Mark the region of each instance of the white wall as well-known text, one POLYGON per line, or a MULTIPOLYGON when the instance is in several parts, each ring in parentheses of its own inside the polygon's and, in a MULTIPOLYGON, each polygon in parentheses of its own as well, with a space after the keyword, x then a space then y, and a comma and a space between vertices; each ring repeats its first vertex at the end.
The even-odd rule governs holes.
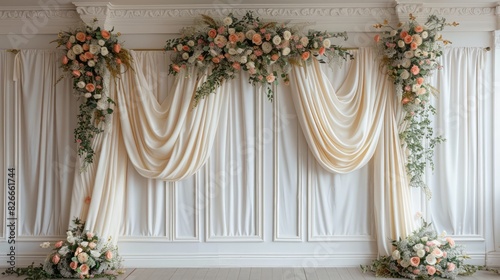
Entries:
MULTIPOLYGON (((192 266, 349 266, 367 262, 376 257, 373 225, 370 221, 370 213, 359 214, 364 218, 355 230, 344 234, 316 226, 317 214, 325 211, 317 200, 316 191, 328 191, 331 186, 332 206, 336 199, 352 199, 353 188, 360 192, 370 194, 368 167, 359 171, 358 176, 336 177, 321 173, 310 155, 297 123, 293 117, 275 120, 286 122, 284 134, 276 134, 273 112, 292 107, 285 98, 270 105, 265 99, 250 100, 255 106, 256 134, 261 133, 261 142, 256 144, 256 158, 252 168, 256 173, 250 192, 256 197, 246 201, 254 204, 254 212, 247 222, 253 225, 252 230, 243 234, 222 234, 213 228, 216 210, 212 206, 227 198, 209 182, 208 175, 213 169, 207 167, 194 177, 178 183, 167 184, 145 192, 139 184, 129 190, 129 194, 162 196, 160 208, 164 209, 160 219, 164 221, 162 234, 139 233, 130 228, 141 220, 132 214, 126 214, 124 234, 119 243, 127 267, 192 266), (273 165, 279 156, 279 137, 283 135, 296 138, 296 152, 291 155, 297 164, 289 171, 299 176, 290 186, 276 180, 281 165, 273 165), (287 203, 286 209, 293 209, 292 213, 283 212, 282 203, 287 203), (316 186, 312 181, 318 178, 324 181, 316 186), (358 177, 354 181, 344 179, 358 177), (283 200, 288 196, 297 198, 283 200)), ((79 15, 71 8, 59 8, 49 5, 45 12, 13 13, 16 8, 0 7, 0 49, 55 49, 55 44, 49 44, 60 30, 77 23, 80 15, 84 20, 95 17, 123 33, 124 47, 131 49, 162 49, 166 39, 174 36, 179 27, 191 24, 194 15, 204 12, 216 14, 222 10, 210 7, 152 7, 158 14, 151 14, 146 7, 138 8, 138 16, 134 16, 135 6, 102 6, 102 11, 93 12, 81 3, 79 15), (106 9, 112 13, 106 17, 106 9), (43 19, 48 14, 49 20, 43 19)), ((388 17, 394 19, 416 9, 424 15, 435 11, 449 19, 460 21, 460 26, 453 31, 444 32, 445 37, 453 42, 453 47, 492 47, 485 66, 492 74, 491 92, 500 92, 497 78, 500 74, 499 48, 500 44, 499 34, 495 34, 498 6, 473 4, 462 4, 463 8, 451 9, 438 5, 434 7, 425 6, 401 5, 397 8, 374 4, 366 9, 367 4, 355 6, 351 5, 322 6, 315 9, 299 6, 288 7, 284 5, 257 10, 264 18, 316 22, 315 29, 337 31, 348 31, 349 40, 341 44, 347 47, 370 46, 374 31, 370 26, 388 17)), ((479 206, 476 218, 483 227, 474 235, 456 236, 459 242, 467 245, 473 263, 479 264, 500 265, 500 218, 498 206, 500 192, 499 167, 500 150, 495 146, 494 155, 495 165, 487 175, 489 183, 480 191, 476 201, 479 206)), ((45 251, 38 248, 39 243, 48 239, 55 240, 62 232, 54 229, 53 236, 32 236, 19 231, 16 244, 17 264, 24 265, 43 258, 45 251)), ((2 182, 6 182, 5 168, 12 163, 12 147, 4 145, 4 159, 1 166, 2 182)), ((426 211, 428 203, 420 197, 419 191, 415 190, 415 209, 426 211)), ((1 232, 0 252, 8 252, 8 232, 1 232)), ((495 121, 491 136, 499 140, 500 121, 495 121)), ((500 98, 492 94, 492 104, 500 107, 500 98)), ((5 126, 12 125, 7 116, 1 114, 5 126)), ((5 266, 6 254, 0 255, 0 265, 5 266)), ((364 203, 371 203, 367 197, 361 195, 364 203)), ((7 223, 4 219, 0 224, 4 229, 7 223)), ((10 98, 4 89, 3 99, 10 98)), ((45 10, 38 7, 23 10, 45 10)), ((494 109, 494 119, 500 119, 494 109)), ((5 206, 0 211, 6 217, 5 206)), ((253 6, 236 6, 242 9, 253 6)))

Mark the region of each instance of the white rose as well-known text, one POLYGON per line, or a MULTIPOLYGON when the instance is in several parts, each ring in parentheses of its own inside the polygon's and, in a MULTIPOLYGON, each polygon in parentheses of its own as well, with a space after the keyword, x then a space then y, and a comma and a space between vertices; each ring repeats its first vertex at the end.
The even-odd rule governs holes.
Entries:
POLYGON ((421 36, 424 40, 425 39, 428 37, 428 32, 427 31, 423 31, 421 34, 421 36))
POLYGON ((189 40, 187 43, 188 46, 193 47, 195 44, 193 40, 189 40))
POLYGON ((395 36, 397 34, 397 30, 392 30, 391 29, 390 36, 395 36))
POLYGON ((395 260, 399 260, 400 258, 400 252, 398 250, 394 250, 392 253, 392 258, 395 260))
POLYGON ((440 241, 436 240, 432 240, 434 241, 430 241, 436 246, 441 246, 442 245, 440 241))
POLYGON ((271 44, 269 42, 265 42, 262 44, 262 48, 263 52, 267 54, 271 52, 273 48, 271 44))
POLYGON ((185 60, 187 60, 189 58, 189 54, 185 52, 182 54, 182 58, 185 60))
POLYGON ((99 52, 100 51, 100 47, 98 45, 92 44, 89 47, 89 52, 93 54, 95 54, 99 52))
POLYGON ((50 242, 44 242, 40 244, 40 247, 45 249, 50 247, 50 242))
POLYGON ((300 40, 301 44, 305 47, 307 46, 309 42, 309 38, 305 37, 302 37, 300 40))
POLYGON ((60 248, 58 252, 59 252, 59 254, 64 256, 65 255, 68 253, 69 253, 69 248, 66 246, 64 246, 60 248))
POLYGON ((291 32, 287 30, 283 32, 283 36, 284 40, 288 40, 286 41, 290 40, 291 36, 291 32))
POLYGON ((323 47, 328 48, 326 49, 330 48, 331 45, 331 41, 329 39, 325 39, 323 42, 323 47))
POLYGON ((72 48, 73 52, 77 55, 82 53, 83 51, 83 49, 81 45, 77 44, 75 44, 72 48))
POLYGON ((408 58, 413 58, 414 56, 414 52, 410 50, 411 51, 407 51, 404 53, 404 57, 410 59, 408 58))
POLYGON ((318 44, 319 43, 315 42, 314 41, 313 48, 317 49, 318 48, 318 44))
POLYGON ((281 42, 282 41, 280 36, 279 35, 275 35, 272 40, 272 41, 275 45, 279 45, 281 42))
POLYGON ((233 48, 229 48, 228 51, 229 54, 232 55, 236 55, 237 53, 237 51, 233 48))
POLYGON ((104 46, 105 45, 105 41, 101 39, 99 40, 98 41, 98 45, 100 46, 104 46))
POLYGON ((282 54, 283 56, 287 56, 290 52, 291 51, 289 47, 286 47, 282 50, 282 54))
POLYGON ((91 256, 95 258, 99 258, 101 254, 96 250, 91 250, 90 253, 91 256))
POLYGON ((420 57, 422 53, 423 52, 419 49, 416 49, 414 52, 414 56, 416 57, 420 57))
POLYGON ((434 256, 431 254, 426 257, 426 261, 429 265, 433 265, 436 264, 436 260, 437 261, 435 257, 436 256, 434 256))
POLYGON ((75 242, 75 238, 73 236, 69 236, 68 235, 67 240, 70 244, 74 244, 75 242))
MULTIPOLYGON (((426 255, 424 254, 426 253, 425 250, 421 249, 419 250, 417 250, 417 255, 420 259, 421 258, 426 255)), ((417 98, 415 101, 416 104, 418 104, 420 103, 420 99, 417 98), (418 99, 418 103, 417 102, 418 99)))
POLYGON ((411 263, 407 260, 402 260, 401 262, 401 266, 405 268, 409 266, 410 264, 411 263))
POLYGON ((105 56, 109 54, 109 52, 107 48, 105 47, 101 47, 101 51, 100 51, 103 56, 105 56))
POLYGON ((231 17, 227 17, 223 19, 223 21, 224 25, 225 25, 227 26, 232 24, 233 22, 233 21, 231 17))
POLYGON ((246 63, 246 66, 248 69, 255 68, 255 65, 253 61, 249 61, 251 62, 246 63))
POLYGON ((73 236, 73 233, 70 231, 68 231, 66 232, 67 236, 73 236))
POLYGON ((417 251, 424 248, 424 245, 420 243, 415 245, 414 244, 413 249, 415 251, 417 251))
POLYGON ((413 84, 412 86, 412 90, 413 92, 417 92, 419 90, 420 86, 421 85, 416 84, 413 84))
POLYGON ((79 244, 83 247, 87 247, 89 243, 86 241, 84 241, 79 244))
POLYGON ((235 28, 230 28, 229 27, 228 32, 230 35, 235 33, 236 32, 235 28))
POLYGON ((89 92, 85 93, 84 96, 85 98, 89 98, 92 97, 92 94, 89 92))
POLYGON ((247 56, 242 56, 240 59, 240 63, 243 64, 247 63, 247 56))
POLYGON ((256 33, 256 31, 254 30, 248 30, 245 35, 248 40, 252 40, 253 35, 257 34, 256 33))
POLYGON ((410 74, 407 70, 403 70, 400 75, 401 78, 405 80, 409 78, 410 74))
POLYGON ((77 258, 80 263, 85 263, 87 262, 89 257, 87 253, 83 252, 79 254, 78 254, 77 258))
POLYGON ((95 94, 94 97, 94 99, 101 99, 102 98, 101 94, 95 94))
POLYGON ((75 43, 76 39, 75 36, 70 36, 69 39, 70 44, 71 43, 75 43))
POLYGON ((96 63, 95 62, 94 60, 90 60, 87 62, 88 66, 93 67, 94 67, 96 63))
POLYGON ((427 242, 428 241, 428 237, 422 237, 421 240, 423 242, 427 242))
POLYGON ((403 40, 399 40, 398 43, 398 47, 403 48, 405 47, 405 42, 403 40))
POLYGON ((239 48, 236 50, 238 54, 239 54, 243 53, 244 49, 240 48, 239 48))
POLYGON ((196 57, 192 56, 190 58, 189 56, 188 63, 190 64, 194 63, 196 59, 196 57))
POLYGON ((181 45, 183 44, 180 44, 176 45, 177 52, 178 51, 182 51, 183 46, 181 45))
POLYGON ((78 88, 84 88, 86 84, 85 83, 84 81, 79 81, 77 84, 78 88))
POLYGON ((76 58, 76 56, 74 52, 70 49, 70 51, 69 49, 66 55, 70 60, 75 60, 76 58))

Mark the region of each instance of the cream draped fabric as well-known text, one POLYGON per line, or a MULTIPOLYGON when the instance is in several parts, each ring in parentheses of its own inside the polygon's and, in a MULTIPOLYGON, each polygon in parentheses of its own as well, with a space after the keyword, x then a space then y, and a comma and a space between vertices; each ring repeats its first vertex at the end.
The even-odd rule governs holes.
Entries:
MULTIPOLYGON (((198 85, 195 79, 196 69, 187 70, 185 78, 180 74, 166 99, 160 104, 152 92, 152 86, 146 82, 144 75, 155 71, 154 65, 149 64, 149 69, 139 69, 139 63, 133 63, 134 71, 127 71, 117 82, 117 94, 120 118, 123 136, 128 155, 133 165, 140 174, 145 177, 171 181, 177 181, 195 173, 206 162, 214 140, 221 109, 227 107, 226 102, 228 93, 225 86, 219 89, 219 93, 204 99, 194 108, 193 97, 198 85)), ((132 51, 132 57, 137 56, 132 51)))
POLYGON ((358 52, 345 81, 336 93, 315 59, 310 67, 293 66, 291 83, 294 93, 292 97, 302 130, 311 151, 320 165, 331 172, 344 173, 353 171, 365 165, 376 152, 374 166, 375 174, 374 207, 375 223, 377 228, 379 253, 389 254, 391 246, 388 240, 407 235, 414 229, 411 211, 411 198, 404 165, 404 157, 401 150, 397 128, 396 113, 397 108, 392 84, 382 70, 376 52, 369 48, 361 48, 358 52))

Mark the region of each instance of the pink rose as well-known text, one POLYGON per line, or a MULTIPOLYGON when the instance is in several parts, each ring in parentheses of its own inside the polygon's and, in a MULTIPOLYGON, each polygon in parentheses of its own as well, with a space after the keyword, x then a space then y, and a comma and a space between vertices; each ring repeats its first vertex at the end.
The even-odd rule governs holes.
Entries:
POLYGON ((110 38, 110 34, 109 31, 105 30, 101 30, 101 37, 105 39, 106 40, 110 38))
POLYGON ((88 232, 86 233, 87 239, 91 239, 95 236, 94 235, 92 232, 88 232))
POLYGON ((75 37, 76 39, 77 40, 81 42, 85 42, 86 38, 86 37, 85 33, 81 32, 78 32, 75 37))
POLYGON ((240 70, 241 66, 241 64, 237 62, 234 62, 232 65, 232 67, 236 70, 240 70))
POLYGON ((433 266, 428 265, 426 268, 427 270, 428 275, 432 275, 431 276, 435 274, 436 270, 437 269, 433 266))
POLYGON ((87 61, 87 59, 84 54, 80 54, 79 57, 80 61, 85 62, 87 61))
POLYGON ((252 42, 257 45, 260 45, 262 42, 262 38, 260 34, 257 33, 253 35, 252 38, 252 42))
POLYGON ((415 32, 420 33, 423 31, 423 27, 419 25, 415 27, 414 30, 415 32))
POLYGON ((447 237, 446 240, 450 246, 450 247, 454 247, 455 246, 455 242, 451 237, 447 237))
POLYGON ((413 269, 413 274, 417 275, 421 272, 420 271, 419 269, 415 269, 414 271, 413 269))
POLYGON ((203 61, 204 60, 204 56, 200 54, 197 59, 200 61, 203 61))
MULTIPOLYGON (((443 257, 446 258, 447 256, 447 252, 445 251, 443 251, 443 257)), ((422 101, 422 104, 425 104, 425 101, 422 101)))
POLYGON ((258 49, 254 51, 254 54, 257 56, 261 56, 263 53, 263 51, 259 49, 258 49))
POLYGON ((261 31, 259 32, 263 34, 266 33, 266 29, 262 28, 258 31, 261 31))
POLYGON ((88 265, 86 264, 82 264, 80 267, 80 275, 87 275, 89 273, 89 269, 90 269, 88 265))
POLYGON ((105 252, 105 257, 107 260, 111 260, 113 257, 113 256, 112 252, 108 250, 108 251, 105 252))
POLYGON ((178 72, 180 72, 180 68, 179 65, 175 64, 174 64, 171 66, 173 71, 178 72))
POLYGON ((402 31, 400 34, 400 38, 403 39, 407 37, 408 36, 408 32, 406 31, 402 31))
POLYGON ((450 262, 450 263, 447 264, 447 269, 448 271, 452 271, 455 270, 456 266, 455 264, 450 262))
POLYGON ((62 64, 66 65, 67 63, 68 65, 69 60, 67 56, 65 56, 67 55, 63 56, 62 60, 62 64))
POLYGON ((378 34, 374 36, 374 40, 377 44, 380 40, 380 35, 378 34))
POLYGON ((225 28, 226 27, 222 26, 220 27, 219 27, 217 31, 219 35, 220 34, 223 34, 225 32, 225 28))
POLYGON ((415 50, 419 47, 418 46, 416 42, 411 42, 410 48, 412 49, 410 50, 415 50))
POLYGON ((217 34, 217 31, 214 29, 210 29, 208 32, 208 36, 211 38, 215 38, 217 34))
POLYGON ((73 76, 76 77, 80 77, 81 76, 81 72, 78 70, 73 70, 72 73, 73 76))
POLYGON ((406 44, 410 44, 413 40, 413 37, 410 35, 406 35, 408 36, 404 37, 404 41, 406 44))
POLYGON ((59 241, 57 242, 56 242, 54 246, 56 247, 54 248, 58 248, 62 247, 63 243, 63 241, 59 241))
POLYGON ((309 52, 305 52, 301 54, 302 61, 303 60, 305 61, 309 59, 310 55, 310 54, 309 52))
POLYGON ((403 106, 404 105, 410 102, 411 101, 408 97, 404 97, 401 102, 402 102, 403 106))
POLYGON ((58 264, 60 260, 60 258, 58 254, 56 254, 52 257, 52 261, 54 264, 58 264))
POLYGON ((93 76, 93 73, 89 71, 88 70, 85 74, 85 75, 90 77, 93 76))
POLYGON ((253 75, 256 74, 256 69, 255 68, 251 68, 249 69, 248 70, 249 74, 253 75))
POLYGON ((70 268, 74 270, 76 270, 78 266, 78 263, 74 261, 70 263, 70 268))
POLYGON ((72 44, 69 40, 66 44, 66 48, 69 49, 73 48, 72 47, 72 44))
POLYGON ((115 53, 119 53, 121 50, 121 45, 119 44, 114 44, 113 47, 113 52, 115 53))
POLYGON ((420 77, 416 79, 418 85, 422 85, 424 81, 424 78, 420 77))
POLYGON ((406 85, 404 89, 406 91, 411 91, 411 87, 408 85, 406 85))
POLYGON ((76 256, 82 252, 83 252, 83 249, 80 247, 78 247, 75 251, 74 257, 75 256, 76 256))
POLYGON ((271 35, 272 34, 269 33, 265 34, 265 37, 266 41, 270 41, 271 37, 271 35))
POLYGON ((272 74, 270 74, 267 76, 266 77, 267 82, 270 83, 274 82, 276 77, 271 73, 272 74))
POLYGON ((242 32, 237 32, 236 34, 238 38, 239 43, 240 42, 243 42, 245 39, 246 38, 244 33, 242 32))
POLYGON ((419 265, 420 263, 420 258, 418 257, 412 257, 410 260, 410 264, 415 267, 419 265))
POLYGON ((419 67, 417 65, 413 65, 410 70, 410 72, 414 75, 418 75, 420 71, 419 67))

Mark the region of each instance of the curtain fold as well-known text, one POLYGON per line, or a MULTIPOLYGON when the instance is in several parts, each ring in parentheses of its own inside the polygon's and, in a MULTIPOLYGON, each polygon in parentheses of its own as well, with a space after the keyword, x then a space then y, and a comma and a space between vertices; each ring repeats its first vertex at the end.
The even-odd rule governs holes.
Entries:
MULTIPOLYGON (((117 98, 124 142, 131 162, 138 172, 144 177, 172 181, 180 180, 195 173, 207 160, 214 140, 221 110, 227 108, 226 101, 231 89, 224 85, 214 94, 200 101, 194 109, 193 97, 199 83, 194 78, 197 70, 193 68, 180 75, 170 90, 173 94, 169 94, 163 102, 159 103, 153 94, 151 85, 145 80, 145 74, 155 69, 139 69, 139 64, 134 61, 134 71, 126 71, 117 83, 117 98), (185 73, 186 77, 182 77, 185 73)), ((133 58, 137 55, 132 50, 131 54, 133 58)))
POLYGON ((312 153, 320 165, 331 172, 344 173, 353 171, 365 165, 374 156, 374 215, 376 227, 378 250, 380 254, 389 254, 391 250, 390 239, 407 236, 414 228, 411 212, 411 198, 404 163, 404 156, 400 145, 397 118, 401 118, 394 93, 394 87, 382 70, 376 52, 370 48, 360 48, 344 82, 337 92, 321 70, 317 61, 304 67, 294 66, 292 70, 292 88, 295 92, 292 96, 302 130, 312 153))

